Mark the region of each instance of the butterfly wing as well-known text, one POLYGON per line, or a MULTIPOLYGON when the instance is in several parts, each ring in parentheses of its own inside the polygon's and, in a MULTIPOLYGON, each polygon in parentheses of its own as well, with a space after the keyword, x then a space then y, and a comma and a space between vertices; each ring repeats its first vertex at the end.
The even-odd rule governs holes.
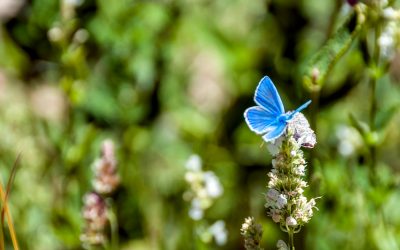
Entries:
POLYGON ((244 114, 246 122, 252 131, 258 134, 264 134, 263 139, 267 142, 274 140, 281 136, 284 132, 287 126, 287 120, 277 119, 285 113, 283 104, 275 86, 269 77, 265 75, 265 77, 261 79, 255 93, 254 101, 260 106, 250 108, 246 110, 244 114))
POLYGON ((267 76, 264 76, 260 81, 258 86, 256 90, 254 99, 256 103, 262 107, 267 111, 272 114, 273 114, 277 117, 285 112, 283 104, 279 95, 271 79, 267 76))
POLYGON ((269 128, 270 128, 262 138, 265 140, 263 141, 269 142, 274 140, 278 138, 284 133, 287 126, 287 123, 284 121, 280 122, 277 122, 269 126, 269 128))
POLYGON ((252 131, 258 134, 264 134, 265 132, 266 131, 271 129, 270 125, 276 121, 276 114, 264 109, 263 108, 259 106, 254 106, 256 107, 251 107, 246 110, 244 114, 245 120, 249 127, 252 131))

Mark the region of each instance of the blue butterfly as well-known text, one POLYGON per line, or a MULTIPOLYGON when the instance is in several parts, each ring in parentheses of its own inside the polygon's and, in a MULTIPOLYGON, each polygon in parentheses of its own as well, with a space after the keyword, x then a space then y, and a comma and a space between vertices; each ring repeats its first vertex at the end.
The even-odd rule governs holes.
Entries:
POLYGON ((285 131, 288 122, 293 118, 295 114, 306 108, 311 103, 311 99, 292 112, 285 113, 284 107, 280 97, 273 83, 269 77, 266 76, 261 79, 255 92, 254 101, 258 106, 248 108, 244 113, 245 120, 251 130, 257 134, 263 135, 262 138, 267 142, 273 141, 281 136, 285 131))

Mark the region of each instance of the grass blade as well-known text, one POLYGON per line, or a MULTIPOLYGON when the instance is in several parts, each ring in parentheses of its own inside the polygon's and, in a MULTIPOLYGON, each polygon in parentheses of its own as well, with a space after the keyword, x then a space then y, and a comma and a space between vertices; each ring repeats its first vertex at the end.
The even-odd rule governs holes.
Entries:
POLYGON ((8 208, 7 201, 10 194, 12 184, 14 181, 19 161, 20 161, 20 154, 19 154, 16 159, 12 168, 10 176, 8 180, 7 186, 5 192, 2 184, 0 180, 0 196, 2 201, 1 218, 1 223, 0 244, 0 250, 6 249, 4 247, 4 219, 5 215, 7 218, 7 222, 14 249, 19 250, 18 242, 17 240, 15 231, 11 215, 8 208))

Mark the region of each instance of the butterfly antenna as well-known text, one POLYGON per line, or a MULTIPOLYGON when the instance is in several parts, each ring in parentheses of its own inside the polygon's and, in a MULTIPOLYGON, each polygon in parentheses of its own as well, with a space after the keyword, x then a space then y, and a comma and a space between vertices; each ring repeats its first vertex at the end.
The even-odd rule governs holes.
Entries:
POLYGON ((309 100, 294 111, 296 112, 296 113, 301 111, 307 107, 311 102, 311 100, 309 100))
POLYGON ((311 102, 311 100, 308 100, 307 102, 303 104, 291 113, 288 120, 292 119, 294 116, 294 115, 298 113, 307 107, 308 107, 311 102))

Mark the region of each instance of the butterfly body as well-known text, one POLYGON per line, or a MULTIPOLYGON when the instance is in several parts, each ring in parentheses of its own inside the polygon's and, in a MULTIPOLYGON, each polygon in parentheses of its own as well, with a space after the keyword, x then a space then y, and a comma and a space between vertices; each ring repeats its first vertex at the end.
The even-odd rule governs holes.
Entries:
POLYGON ((291 118, 290 114, 281 114, 277 119, 279 123, 281 123, 289 121, 291 118))
POLYGON ((256 133, 262 135, 263 139, 267 142, 275 140, 285 132, 288 122, 293 119, 294 115, 308 106, 311 102, 311 99, 292 112, 285 112, 283 104, 279 95, 273 83, 269 77, 266 76, 261 79, 255 92, 254 101, 259 106, 250 107, 245 111, 244 115, 246 122, 251 130, 256 133))

